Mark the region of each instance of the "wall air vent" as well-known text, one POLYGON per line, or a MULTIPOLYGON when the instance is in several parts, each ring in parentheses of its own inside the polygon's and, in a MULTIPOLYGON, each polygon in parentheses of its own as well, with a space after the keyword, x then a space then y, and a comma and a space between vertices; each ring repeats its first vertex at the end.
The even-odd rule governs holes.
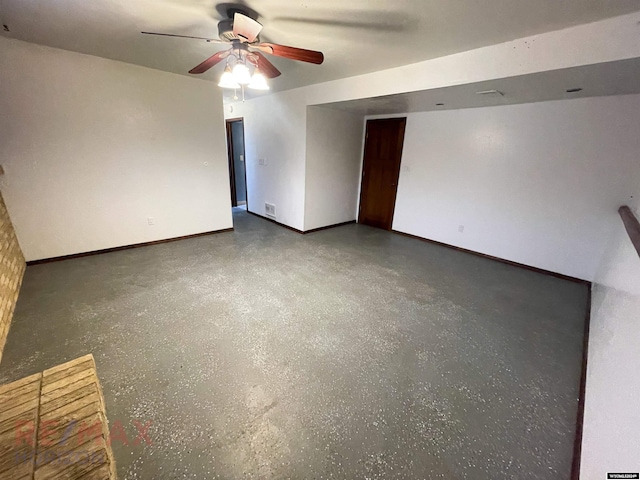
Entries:
POLYGON ((275 218, 276 216, 276 208, 274 204, 266 203, 265 204, 265 213, 267 216, 275 218))
POLYGON ((484 96, 493 97, 500 97, 504 96, 504 93, 500 91, 493 89, 495 90, 488 90, 476 92, 476 94, 484 96))

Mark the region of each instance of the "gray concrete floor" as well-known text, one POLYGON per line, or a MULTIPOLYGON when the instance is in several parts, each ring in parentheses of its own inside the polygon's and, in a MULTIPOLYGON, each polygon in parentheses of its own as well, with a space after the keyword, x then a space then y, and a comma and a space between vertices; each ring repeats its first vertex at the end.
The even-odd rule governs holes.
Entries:
POLYGON ((111 425, 122 424, 129 443, 120 434, 113 444, 120 479, 222 478, 323 478, 564 479, 569 478, 577 404, 587 287, 361 225, 350 225, 303 236, 242 212, 233 213, 237 231, 28 268, 0 369, 0 382, 7 382, 90 352, 95 355, 111 425), (133 420, 149 425, 150 444, 134 441, 137 431, 133 420))

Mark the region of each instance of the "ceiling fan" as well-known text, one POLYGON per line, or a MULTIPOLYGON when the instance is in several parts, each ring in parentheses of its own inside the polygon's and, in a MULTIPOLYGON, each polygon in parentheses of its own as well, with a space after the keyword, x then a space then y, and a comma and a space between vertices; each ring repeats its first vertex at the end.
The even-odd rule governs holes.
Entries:
POLYGON ((240 8, 234 7, 227 10, 227 18, 218 23, 219 39, 153 32, 140 32, 144 34, 204 40, 211 43, 217 43, 231 45, 228 49, 216 53, 189 71, 190 74, 201 74, 226 59, 226 67, 219 84, 221 88, 242 88, 246 87, 261 90, 269 90, 266 79, 280 77, 281 73, 262 53, 314 64, 322 64, 325 56, 320 52, 266 42, 262 42, 259 37, 263 27, 260 23, 240 8), (253 75, 249 68, 253 66, 253 75))

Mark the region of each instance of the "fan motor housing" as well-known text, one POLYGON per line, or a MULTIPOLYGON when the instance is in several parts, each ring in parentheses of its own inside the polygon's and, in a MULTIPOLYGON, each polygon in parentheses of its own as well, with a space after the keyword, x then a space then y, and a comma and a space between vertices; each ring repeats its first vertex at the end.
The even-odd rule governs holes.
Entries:
POLYGON ((244 10, 234 6, 226 10, 227 18, 219 22, 218 25, 219 39, 226 41, 232 41, 236 40, 241 41, 239 37, 233 34, 233 30, 234 18, 235 14, 238 13, 250 18, 256 20, 258 16, 256 12, 244 10))
POLYGON ((237 36, 233 34, 233 18, 223 20, 218 23, 218 30, 220 40, 228 41, 239 40, 237 36))

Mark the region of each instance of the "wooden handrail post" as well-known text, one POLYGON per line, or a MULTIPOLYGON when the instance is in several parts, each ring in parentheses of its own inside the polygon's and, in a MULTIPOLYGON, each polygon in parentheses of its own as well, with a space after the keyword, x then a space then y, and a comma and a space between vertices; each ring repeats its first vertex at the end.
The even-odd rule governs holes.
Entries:
POLYGON ((618 211, 622 219, 629 237, 639 256, 640 256, 640 223, 634 214, 629 207, 625 205, 620 207, 618 211))

